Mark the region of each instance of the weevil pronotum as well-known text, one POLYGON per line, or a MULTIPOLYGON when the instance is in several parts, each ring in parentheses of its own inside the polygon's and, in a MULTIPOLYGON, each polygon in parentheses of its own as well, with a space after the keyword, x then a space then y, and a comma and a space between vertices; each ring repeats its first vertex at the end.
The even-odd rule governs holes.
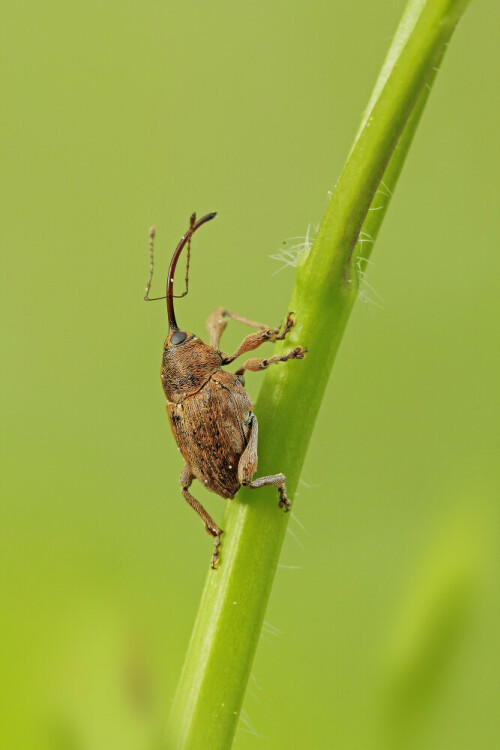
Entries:
POLYGON ((188 231, 181 239, 171 259, 164 297, 149 298, 153 272, 153 248, 155 229, 150 229, 150 272, 144 300, 166 299, 169 329, 164 345, 161 369, 162 386, 167 400, 167 411, 173 434, 185 462, 179 479, 184 498, 203 520, 206 530, 215 540, 212 558, 212 569, 218 563, 222 531, 188 490, 195 477, 209 490, 225 498, 233 499, 241 485, 255 489, 270 485, 276 486, 279 493, 279 506, 287 512, 290 507, 285 485, 286 478, 283 473, 253 479, 257 466, 257 449, 258 425, 251 401, 244 387, 244 372, 266 370, 270 365, 293 359, 303 359, 308 349, 298 346, 285 355, 248 359, 234 374, 220 369, 242 355, 255 349, 265 342, 273 342, 284 339, 294 324, 292 313, 288 313, 284 326, 272 328, 218 307, 206 320, 211 345, 204 343, 195 335, 178 327, 174 311, 173 298, 187 295, 191 239, 195 231, 205 223, 215 217, 216 213, 207 214, 197 221, 193 212, 188 231), (229 318, 257 329, 255 333, 246 336, 234 354, 228 356, 219 349, 219 342, 229 318), (181 295, 173 295, 173 283, 176 266, 182 251, 187 243, 186 289, 181 295))

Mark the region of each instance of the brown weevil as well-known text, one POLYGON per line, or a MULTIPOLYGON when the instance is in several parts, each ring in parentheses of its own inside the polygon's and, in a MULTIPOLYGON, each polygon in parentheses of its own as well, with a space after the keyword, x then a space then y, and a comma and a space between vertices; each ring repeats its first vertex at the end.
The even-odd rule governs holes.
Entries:
POLYGON ((233 499, 241 485, 256 489, 273 484, 279 491, 279 506, 287 512, 290 507, 285 485, 286 478, 283 473, 253 479, 258 463, 257 450, 258 425, 251 400, 244 387, 244 372, 265 370, 272 364, 303 358, 308 350, 298 346, 285 355, 248 359, 234 374, 221 369, 240 356, 255 349, 265 342, 273 342, 284 339, 294 324, 292 313, 288 314, 285 324, 278 328, 272 328, 233 313, 223 308, 217 308, 206 321, 211 345, 204 343, 194 334, 178 327, 175 315, 173 298, 187 295, 191 239, 195 231, 205 223, 215 217, 215 213, 208 214, 197 220, 193 212, 188 231, 181 239, 171 259, 164 298, 149 298, 153 269, 153 246, 155 230, 150 229, 150 272, 144 300, 166 299, 169 329, 164 345, 161 369, 162 386, 167 400, 167 411, 173 434, 185 462, 179 479, 184 498, 203 520, 206 530, 216 540, 211 562, 214 569, 218 561, 222 531, 196 499, 190 494, 189 489, 194 478, 198 479, 207 489, 225 498, 233 499), (258 330, 246 336, 234 354, 227 356, 217 347, 229 319, 237 320, 258 330), (173 283, 175 271, 181 252, 187 243, 186 289, 182 295, 173 295, 173 283))

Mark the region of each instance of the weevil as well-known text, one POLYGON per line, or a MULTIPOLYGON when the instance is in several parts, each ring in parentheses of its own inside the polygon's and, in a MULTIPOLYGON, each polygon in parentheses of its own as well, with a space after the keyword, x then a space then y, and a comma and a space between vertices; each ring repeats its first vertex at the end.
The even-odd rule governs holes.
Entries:
POLYGON ((174 297, 185 297, 188 291, 191 239, 196 230, 216 216, 215 211, 196 220, 196 213, 192 214, 188 231, 183 235, 172 256, 167 278, 165 297, 149 298, 154 265, 153 246, 155 234, 154 227, 150 231, 150 271, 144 299, 148 301, 166 299, 168 322, 168 333, 164 343, 161 368, 161 380, 167 403, 167 412, 174 437, 185 462, 179 478, 183 497, 202 519, 207 531, 215 540, 211 564, 214 569, 218 562, 222 531, 198 501, 189 492, 192 481, 196 478, 209 490, 224 498, 233 499, 241 486, 257 489, 269 485, 276 486, 279 494, 279 507, 288 513, 291 503, 287 496, 284 473, 279 473, 254 479, 257 463, 258 422, 253 410, 254 406, 244 387, 244 371, 256 372, 267 369, 270 365, 295 359, 303 359, 308 349, 298 346, 285 355, 249 359, 234 373, 221 369, 242 355, 255 349, 264 343, 284 340, 294 324, 293 313, 288 313, 285 324, 275 329, 221 308, 215 309, 206 322, 211 344, 206 344, 194 334, 178 327, 174 309, 174 297), (234 354, 228 355, 219 350, 219 343, 229 318, 248 325, 258 330, 245 337, 234 354), (185 290, 181 295, 173 295, 174 275, 180 254, 187 243, 185 290))

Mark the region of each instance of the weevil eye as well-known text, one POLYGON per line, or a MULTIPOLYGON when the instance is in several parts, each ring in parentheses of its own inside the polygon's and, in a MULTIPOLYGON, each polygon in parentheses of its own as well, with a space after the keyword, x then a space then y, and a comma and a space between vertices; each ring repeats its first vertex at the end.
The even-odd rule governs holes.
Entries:
POLYGON ((172 344, 177 345, 183 342, 187 337, 187 333, 179 330, 175 330, 177 331, 174 331, 171 337, 170 342, 172 344))

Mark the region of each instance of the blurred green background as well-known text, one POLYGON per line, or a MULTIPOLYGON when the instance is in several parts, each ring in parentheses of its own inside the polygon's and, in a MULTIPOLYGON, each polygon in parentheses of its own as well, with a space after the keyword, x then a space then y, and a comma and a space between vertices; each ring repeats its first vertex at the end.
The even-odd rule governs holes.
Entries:
MULTIPOLYGON (((1 747, 76 750, 150 750, 161 736, 184 657, 211 552, 211 542, 178 491, 181 460, 169 429, 158 372, 166 323, 164 305, 142 302, 148 269, 148 227, 157 226, 157 264, 152 293, 161 295, 170 255, 192 212, 219 211, 218 217, 193 243, 190 296, 177 304, 178 321, 203 336, 206 316, 218 305, 275 325, 284 317, 294 273, 269 257, 318 225, 403 9, 403 2, 216 2, 5 2, 1 31, 3 108, 1 129, 2 171, 3 468, 0 537, 1 747)), ((472 2, 451 43, 376 247, 365 287, 348 328, 313 437, 235 742, 235 748, 497 748, 500 659, 498 418, 500 271, 496 224, 500 162, 496 87, 500 54, 493 30, 500 22, 498 2, 472 2)), ((219 520, 224 501, 197 488, 196 495, 219 520)), ((247 331, 235 323, 223 340, 228 351, 247 331)), ((255 398, 261 379, 250 374, 246 386, 255 398)))

